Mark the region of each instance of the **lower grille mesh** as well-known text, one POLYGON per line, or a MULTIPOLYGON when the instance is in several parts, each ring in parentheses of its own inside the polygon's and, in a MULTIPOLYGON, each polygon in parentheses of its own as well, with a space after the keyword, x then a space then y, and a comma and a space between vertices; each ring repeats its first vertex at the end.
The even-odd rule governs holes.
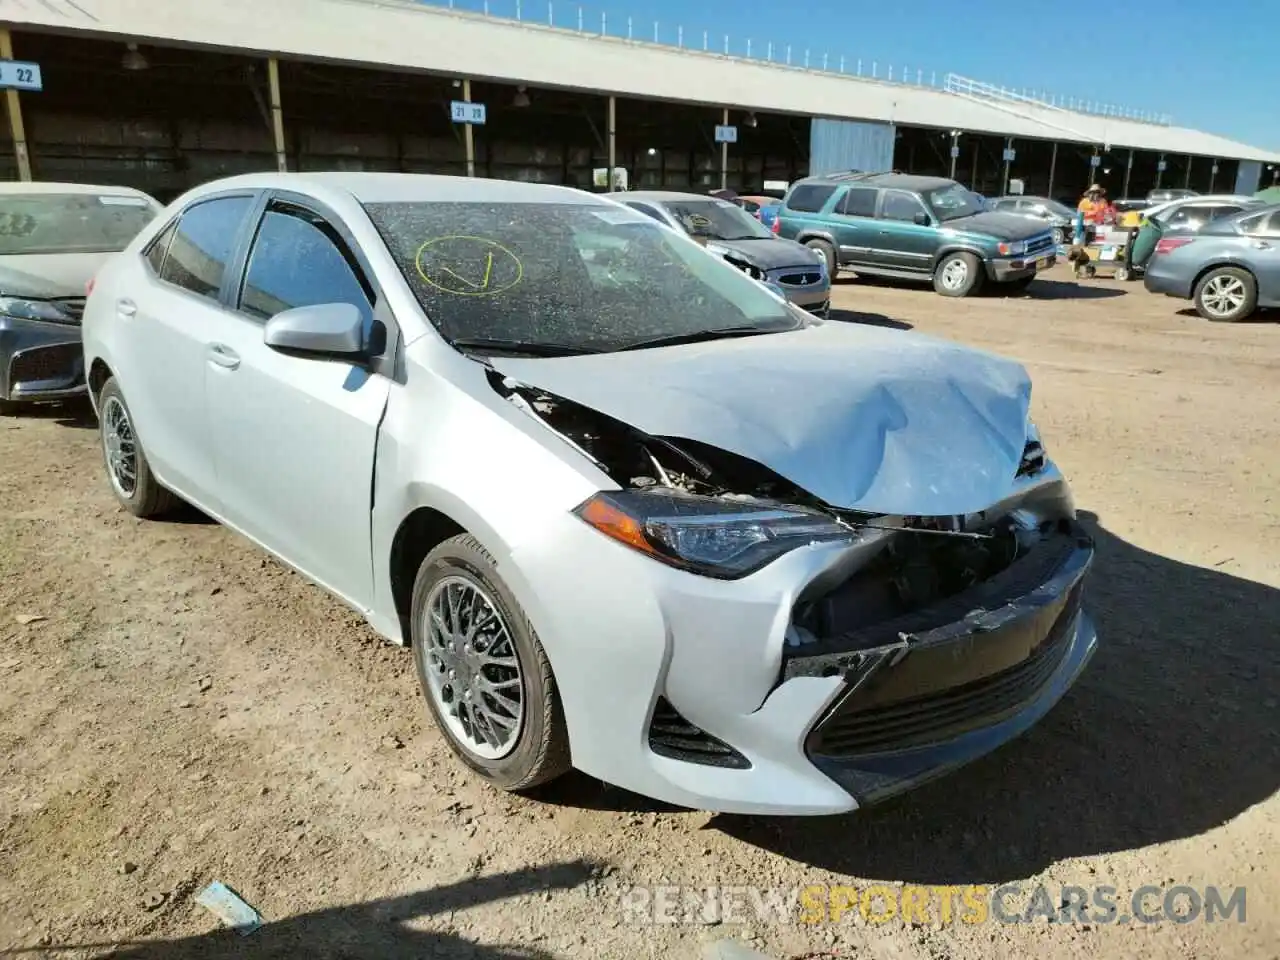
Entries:
POLYGON ((655 707, 648 734, 649 747, 654 753, 674 759, 707 765, 743 769, 750 767, 750 762, 730 746, 687 721, 666 698, 660 697, 655 707))
POLYGON ((20 384, 56 380, 64 380, 74 377, 83 365, 83 349, 79 343, 58 345, 27 350, 17 355, 11 362, 9 370, 9 381, 12 387, 20 384))

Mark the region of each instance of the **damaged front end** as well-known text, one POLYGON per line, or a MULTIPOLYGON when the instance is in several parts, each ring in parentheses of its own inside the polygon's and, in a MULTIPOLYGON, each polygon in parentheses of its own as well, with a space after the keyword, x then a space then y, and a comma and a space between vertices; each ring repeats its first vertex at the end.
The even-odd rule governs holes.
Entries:
MULTIPOLYGON (((787 596, 791 613, 773 691, 798 678, 839 678, 839 691, 796 733, 808 760, 864 806, 966 762, 1031 726, 1058 699, 1084 667, 1097 642, 1080 606, 1083 582, 1093 556, 1092 541, 1077 523, 1066 483, 1046 455, 1034 429, 1029 430, 1021 462, 1007 484, 1007 495, 986 510, 956 517, 890 515, 834 507, 754 460, 691 439, 654 436, 579 403, 491 372, 493 387, 588 457, 621 489, 595 495, 578 510, 581 518, 609 536, 674 567, 723 580, 741 579, 800 547, 823 546, 823 558, 787 596)), ((680 755, 689 762, 729 764, 720 753, 750 764, 729 744, 690 725, 665 698, 661 703, 683 726, 682 744, 707 742, 720 748, 701 760, 693 748, 680 755)))

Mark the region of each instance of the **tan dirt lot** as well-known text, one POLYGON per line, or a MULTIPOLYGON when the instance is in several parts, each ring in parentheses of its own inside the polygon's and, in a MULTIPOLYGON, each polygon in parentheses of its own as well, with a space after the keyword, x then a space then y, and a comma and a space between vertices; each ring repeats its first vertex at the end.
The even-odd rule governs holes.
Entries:
POLYGON ((424 956, 600 958, 696 957, 705 941, 735 935, 780 958, 821 950, 838 957, 1275 957, 1280 938, 1280 322, 1210 325, 1134 285, 1095 280, 1078 286, 1058 267, 1025 298, 943 299, 926 289, 841 281, 836 298, 843 321, 893 323, 1005 353, 1024 361, 1035 379, 1034 414, 1100 543, 1090 602, 1103 644, 1083 680, 1031 734, 971 767, 881 808, 845 818, 774 820, 671 810, 575 775, 530 799, 499 795, 462 772, 427 719, 407 652, 379 642, 357 617, 232 533, 189 513, 171 522, 136 522, 113 505, 86 413, 65 407, 0 421, 0 952, 37 956, 414 958, 424 956), (1121 903, 1141 885, 1247 887, 1246 922, 1027 924, 866 923, 854 910, 837 926, 774 922, 642 926, 619 910, 617 894, 631 884, 764 886, 1005 883, 1117 887, 1121 903), (219 878, 259 909, 270 923, 246 939, 223 930, 192 896, 219 878))

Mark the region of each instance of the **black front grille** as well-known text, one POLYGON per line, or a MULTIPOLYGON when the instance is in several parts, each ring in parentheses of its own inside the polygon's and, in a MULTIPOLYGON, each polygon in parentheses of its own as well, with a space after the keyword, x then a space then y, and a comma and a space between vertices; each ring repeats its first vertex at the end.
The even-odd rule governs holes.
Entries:
POLYGON ((791 286, 805 286, 817 284, 821 281, 822 273, 816 272, 793 273, 785 274, 778 277, 778 283, 791 286))
POLYGON ((811 734, 807 745, 810 753, 831 758, 844 758, 919 747, 952 739, 972 730, 994 724, 1026 707, 1047 684, 1069 650, 1073 626, 1081 606, 1082 584, 1076 583, 1042 642, 1024 659, 1003 670, 962 685, 934 691, 922 696, 867 706, 857 690, 831 712, 811 734))
POLYGON ((677 760, 713 766, 743 769, 750 767, 750 762, 732 747, 690 723, 663 696, 656 703, 648 734, 649 747, 654 753, 677 760))
POLYGON ((1041 471, 1045 465, 1045 453, 1041 443, 1032 441, 1026 444, 1016 476, 1031 476, 1041 471))
POLYGON ((14 357, 9 366, 9 382, 12 388, 25 384, 52 381, 64 381, 77 379, 83 367, 83 348, 78 342, 25 350, 14 357))
POLYGON ((71 318, 77 322, 81 320, 85 309, 86 299, 82 297, 76 297, 74 298, 63 298, 55 301, 71 318))
POLYGON ((1028 241, 1027 248, 1027 253, 1033 255, 1047 252, 1054 246, 1051 233, 1028 241))

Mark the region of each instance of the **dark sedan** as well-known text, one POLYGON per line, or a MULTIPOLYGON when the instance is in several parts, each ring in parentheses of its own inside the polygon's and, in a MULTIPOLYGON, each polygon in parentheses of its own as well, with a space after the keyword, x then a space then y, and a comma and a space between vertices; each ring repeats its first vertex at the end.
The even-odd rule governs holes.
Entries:
POLYGON ((123 249, 158 213, 161 206, 150 196, 128 188, 52 183, 7 183, 0 186, 0 412, 11 412, 21 402, 63 400, 86 392, 80 325, 88 283, 106 258, 123 249))
POLYGON ((1147 266, 1144 283, 1149 291, 1193 301, 1199 315, 1211 321, 1232 322, 1244 320, 1261 307, 1280 307, 1280 204, 1244 212, 1207 223, 1196 232, 1177 232, 1161 237, 1147 266))

